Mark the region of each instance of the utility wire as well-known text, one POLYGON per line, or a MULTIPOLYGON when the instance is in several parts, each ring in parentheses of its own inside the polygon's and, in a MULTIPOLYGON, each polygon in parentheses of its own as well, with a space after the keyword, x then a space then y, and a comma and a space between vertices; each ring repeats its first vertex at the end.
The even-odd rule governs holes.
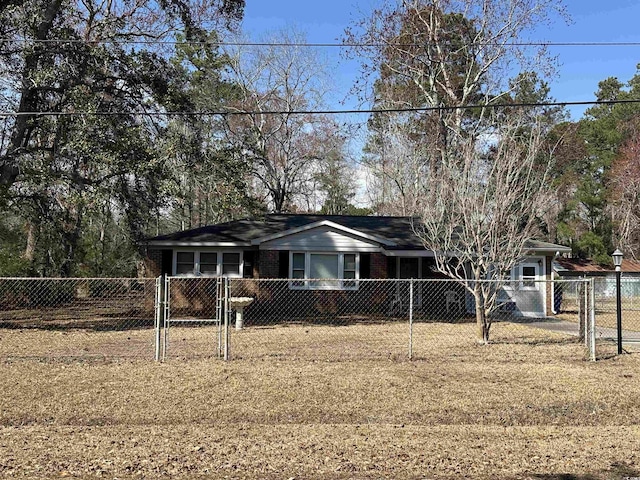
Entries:
POLYGON ((640 99, 626 99, 622 100, 600 100, 586 101, 531 103, 527 102, 500 104, 485 104, 450 106, 418 107, 394 108, 364 109, 322 110, 281 110, 251 111, 229 110, 207 111, 170 111, 164 112, 158 111, 142 112, 111 112, 107 111, 85 112, 77 111, 57 112, 53 111, 35 112, 0 112, 0 117, 39 116, 115 116, 124 115, 161 116, 231 116, 254 115, 299 115, 322 114, 330 115, 337 114, 360 114, 447 111, 482 109, 497 109, 570 106, 599 105, 634 104, 640 103, 640 99))
MULTIPOLYGON (((0 43, 8 42, 25 43, 90 44, 129 44, 152 45, 195 45, 273 47, 312 47, 316 48, 323 47, 349 48, 358 47, 417 47, 429 45, 429 42, 417 43, 397 43, 393 42, 385 43, 352 42, 338 43, 322 42, 318 43, 286 42, 244 42, 177 40, 137 39, 105 39, 97 40, 75 39, 38 39, 16 38, 0 38, 0 43)), ((538 46, 545 47, 549 46, 566 47, 631 47, 640 46, 640 42, 557 42, 538 41, 534 42, 509 42, 505 43, 491 42, 475 42, 466 46, 495 46, 510 47, 538 46)))

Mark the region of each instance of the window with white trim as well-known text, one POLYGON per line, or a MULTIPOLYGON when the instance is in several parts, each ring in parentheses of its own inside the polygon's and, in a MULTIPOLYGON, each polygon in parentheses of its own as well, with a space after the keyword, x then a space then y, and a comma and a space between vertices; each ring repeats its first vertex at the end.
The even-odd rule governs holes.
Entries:
POLYGON ((521 289, 537 289, 538 271, 538 264, 523 264, 520 268, 521 289))
POLYGON ((240 253, 236 252, 226 252, 222 254, 222 275, 241 275, 241 257, 240 253))
POLYGON ((187 275, 194 274, 195 264, 195 252, 176 252, 176 258, 175 275, 187 275))
POLYGON ((199 270, 200 274, 205 275, 217 275, 218 261, 218 256, 217 252, 200 252, 199 265, 199 270))
POLYGON ((359 270, 359 254, 350 253, 306 252, 290 252, 290 268, 289 275, 291 279, 290 288, 296 289, 354 290, 358 288, 359 270))
POLYGON ((234 277, 240 277, 242 274, 242 252, 201 251, 176 251, 174 255, 174 275, 216 276, 220 275, 234 277))

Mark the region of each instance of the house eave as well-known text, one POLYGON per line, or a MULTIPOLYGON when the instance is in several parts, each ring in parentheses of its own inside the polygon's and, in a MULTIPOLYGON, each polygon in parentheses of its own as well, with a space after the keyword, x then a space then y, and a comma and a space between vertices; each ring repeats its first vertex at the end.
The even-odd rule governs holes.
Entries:
POLYGON ((554 254, 571 253, 571 248, 563 246, 557 245, 559 246, 549 247, 535 248, 527 250, 526 255, 547 254, 554 254))
POLYGON ((147 242, 147 245, 151 247, 226 247, 233 248, 250 247, 252 243, 246 242, 211 242, 203 241, 199 242, 187 241, 179 241, 165 240, 163 241, 153 241, 147 242))
POLYGON ((433 251, 425 249, 400 250, 384 250, 384 249, 380 251, 386 256, 391 257, 425 257, 432 258, 435 256, 433 251))

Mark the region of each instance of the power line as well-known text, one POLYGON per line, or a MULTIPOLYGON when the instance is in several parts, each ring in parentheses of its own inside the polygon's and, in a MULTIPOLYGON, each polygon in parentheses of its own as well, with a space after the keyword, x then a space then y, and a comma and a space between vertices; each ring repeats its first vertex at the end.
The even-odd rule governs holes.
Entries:
MULTIPOLYGON (((429 45, 429 42, 418 43, 372 42, 349 42, 341 43, 321 42, 317 43, 295 42, 235 42, 221 41, 169 40, 147 39, 105 39, 97 40, 75 39, 41 39, 13 38, 0 38, 0 43, 5 42, 44 44, 52 43, 57 44, 114 44, 165 45, 237 46, 258 47, 298 47, 325 48, 331 47, 342 48, 373 47, 417 47, 429 45)), ((574 42, 558 42, 536 41, 534 42, 509 42, 505 43, 491 42, 475 42, 466 46, 486 46, 517 47, 535 46, 542 47, 640 47, 640 42, 594 42, 590 41, 574 42)))
POLYGON ((543 103, 525 102, 502 104, 484 104, 449 106, 419 107, 364 109, 322 110, 276 110, 254 111, 225 110, 209 111, 171 111, 163 112, 159 111, 139 112, 111 112, 107 111, 85 112, 78 111, 58 112, 53 111, 35 112, 0 112, 0 117, 41 116, 106 116, 135 115, 159 117, 164 116, 224 116, 261 115, 304 115, 321 114, 325 115, 344 114, 362 114, 443 111, 486 109, 530 108, 539 107, 558 107, 596 105, 639 104, 640 99, 627 99, 623 100, 604 100, 561 102, 547 102, 543 103))

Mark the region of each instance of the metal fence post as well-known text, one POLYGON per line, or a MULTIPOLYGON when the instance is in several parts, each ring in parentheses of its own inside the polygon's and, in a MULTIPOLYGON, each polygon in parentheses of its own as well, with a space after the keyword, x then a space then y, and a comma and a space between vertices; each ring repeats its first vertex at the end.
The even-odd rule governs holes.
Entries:
POLYGON ((589 330, 588 330, 590 318, 590 312, 589 314, 590 306, 589 294, 590 292, 590 280, 586 278, 583 286, 584 294, 584 308, 583 312, 584 316, 584 336, 585 346, 588 347, 590 338, 589 335, 589 330))
POLYGON ((161 349, 161 325, 163 321, 163 276, 156 277, 155 306, 155 342, 155 354, 154 359, 158 362, 160 361, 161 349))
POLYGON ((590 282, 590 303, 589 326, 590 346, 589 353, 591 361, 596 361, 596 333, 595 310, 595 279, 591 277, 590 282))
POLYGON ((414 296, 413 298, 414 290, 414 282, 412 278, 409 284, 409 359, 412 359, 412 348, 413 326, 413 306, 414 296))
POLYGON ((170 277, 166 275, 163 275, 164 281, 164 320, 163 324, 164 328, 163 335, 162 361, 166 360, 168 345, 168 338, 170 318, 170 277))
POLYGON ((229 333, 229 289, 229 278, 225 276, 224 283, 224 309, 223 307, 224 314, 224 360, 228 361, 230 356, 229 333))

